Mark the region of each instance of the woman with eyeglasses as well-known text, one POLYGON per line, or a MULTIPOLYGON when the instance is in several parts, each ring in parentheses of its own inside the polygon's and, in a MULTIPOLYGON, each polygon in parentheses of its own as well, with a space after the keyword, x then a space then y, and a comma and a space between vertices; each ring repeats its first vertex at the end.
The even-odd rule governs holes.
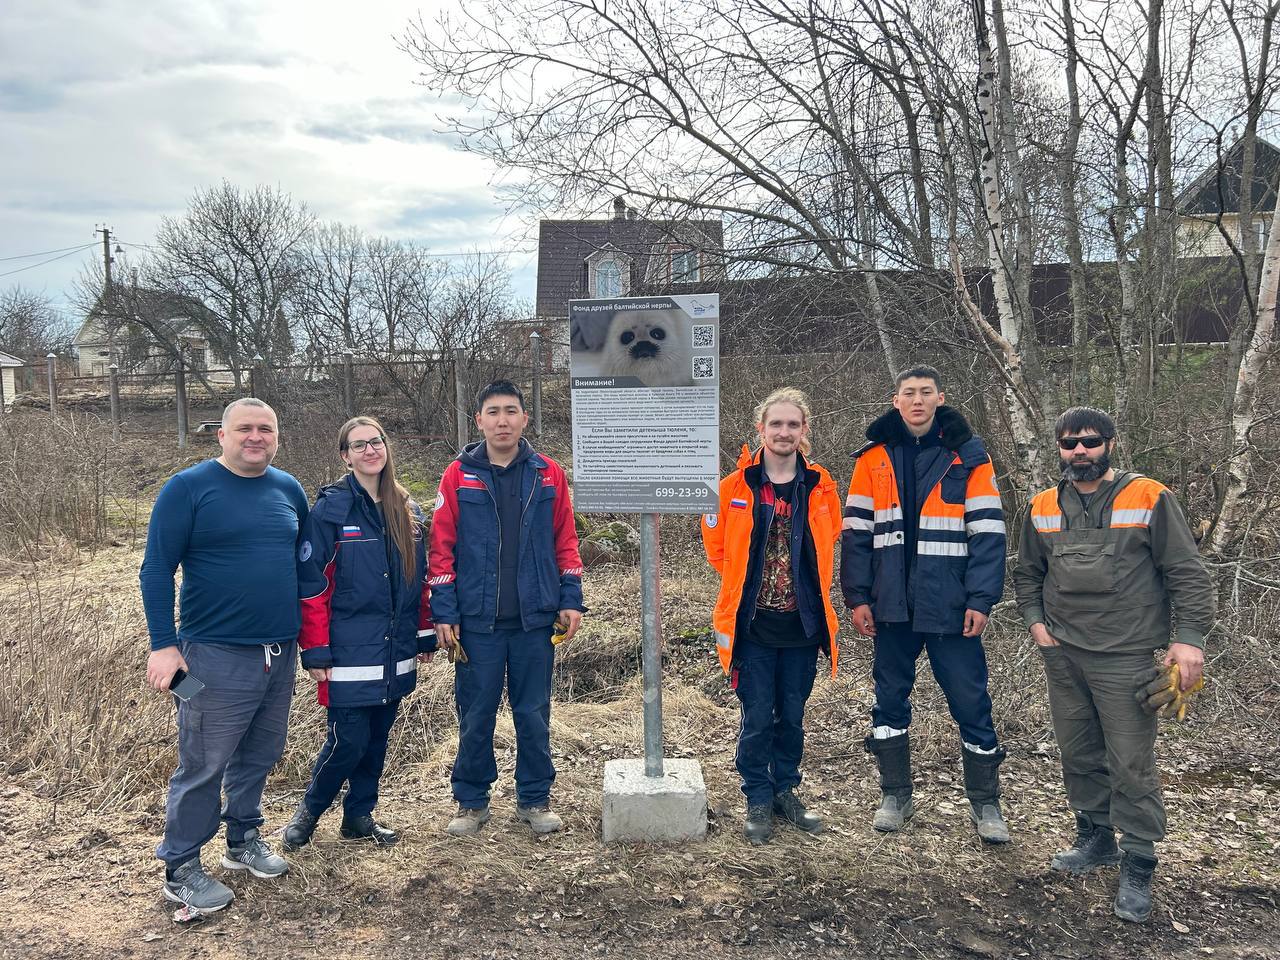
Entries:
POLYGON ((303 622, 299 640, 302 665, 318 683, 318 701, 328 708, 327 735, 314 765, 311 781, 284 833, 284 849, 295 850, 309 842, 319 819, 347 783, 340 837, 388 846, 397 843, 397 833, 373 819, 389 736, 402 698, 415 688, 417 662, 428 660, 436 647, 428 600, 423 512, 396 478, 391 448, 384 429, 376 419, 358 415, 345 423, 338 434, 338 449, 349 473, 341 482, 322 488, 304 526, 297 560, 303 622))

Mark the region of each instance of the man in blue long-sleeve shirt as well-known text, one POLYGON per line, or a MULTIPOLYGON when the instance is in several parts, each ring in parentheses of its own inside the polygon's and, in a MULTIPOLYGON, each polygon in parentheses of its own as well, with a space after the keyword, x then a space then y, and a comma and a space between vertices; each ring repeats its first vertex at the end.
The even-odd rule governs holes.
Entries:
POLYGON ((279 446, 275 411, 259 399, 244 398, 227 405, 218 434, 222 455, 175 474, 163 487, 152 512, 140 581, 151 646, 146 679, 155 690, 167 690, 179 668, 204 684, 204 689, 178 705, 179 765, 170 781, 164 837, 156 852, 166 865, 165 897, 206 913, 230 904, 233 892, 203 870, 200 849, 217 834, 220 816, 226 824, 227 850, 221 862, 226 869, 243 869, 263 878, 283 875, 288 864, 260 839, 262 790, 267 776, 283 752, 296 666, 295 644, 301 626, 296 575, 297 538, 308 509, 304 490, 294 477, 269 465, 279 446), (174 574, 183 567, 179 627, 174 624, 174 574))

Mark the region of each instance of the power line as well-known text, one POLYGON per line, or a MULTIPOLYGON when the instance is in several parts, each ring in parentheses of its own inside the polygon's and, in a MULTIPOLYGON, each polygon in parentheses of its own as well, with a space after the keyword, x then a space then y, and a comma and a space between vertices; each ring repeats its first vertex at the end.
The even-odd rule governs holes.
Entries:
MULTIPOLYGON (((505 256, 510 255, 533 254, 538 252, 537 247, 533 248, 515 248, 504 250, 481 250, 438 252, 427 250, 418 251, 421 255, 431 258, 446 258, 480 256, 505 256)), ((116 242, 128 247, 136 247, 153 250, 157 248, 150 244, 130 242, 116 238, 116 242)), ((356 259, 370 259, 369 254, 358 254, 356 259)))
POLYGON ((31 264, 8 271, 4 273, 0 273, 0 278, 5 277, 31 269, 37 268, 64 258, 73 254, 90 248, 96 245, 96 243, 90 243, 84 246, 71 249, 67 252, 35 264, 31 264))
POLYGON ((28 259, 66 252, 72 252, 77 250, 84 249, 84 247, 66 247, 47 251, 4 257, 0 257, 0 262, 6 262, 16 260, 28 259))

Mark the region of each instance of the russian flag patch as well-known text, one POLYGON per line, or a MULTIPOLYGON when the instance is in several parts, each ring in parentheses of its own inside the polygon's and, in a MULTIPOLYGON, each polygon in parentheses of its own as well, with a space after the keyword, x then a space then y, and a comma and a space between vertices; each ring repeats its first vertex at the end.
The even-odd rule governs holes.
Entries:
POLYGON ((342 537, 346 538, 361 537, 361 529, 359 526, 351 525, 344 525, 342 529, 342 537))
POLYGON ((730 507, 741 508, 746 508, 748 504, 745 499, 733 498, 730 502, 730 507))

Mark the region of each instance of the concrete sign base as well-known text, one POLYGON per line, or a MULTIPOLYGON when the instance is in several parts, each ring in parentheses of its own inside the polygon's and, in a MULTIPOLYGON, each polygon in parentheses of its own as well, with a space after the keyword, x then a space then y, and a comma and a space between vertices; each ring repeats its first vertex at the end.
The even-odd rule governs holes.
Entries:
POLYGON ((602 813, 604 842, 646 842, 661 843, 704 839, 707 828, 707 794, 699 762, 691 759, 664 759, 662 777, 645 776, 644 759, 619 759, 605 762, 602 813))

